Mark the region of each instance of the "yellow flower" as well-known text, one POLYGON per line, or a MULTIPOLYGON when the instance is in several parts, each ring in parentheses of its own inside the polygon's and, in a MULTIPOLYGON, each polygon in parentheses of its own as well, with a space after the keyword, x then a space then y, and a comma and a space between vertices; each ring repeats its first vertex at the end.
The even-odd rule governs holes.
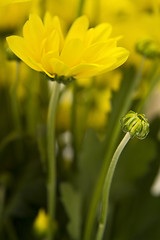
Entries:
POLYGON ((23 28, 23 37, 15 36, 11 36, 7 38, 7 41, 11 50, 23 61, 30 67, 36 71, 45 72, 50 77, 54 79, 55 75, 62 76, 79 78, 84 77, 89 77, 112 70, 116 68, 125 62, 128 56, 128 52, 125 48, 117 47, 117 42, 118 38, 109 38, 111 31, 111 26, 107 23, 100 24, 94 28, 88 29, 89 25, 88 20, 86 16, 79 17, 72 25, 68 33, 64 39, 62 32, 59 19, 56 15, 53 19, 47 12, 44 19, 44 25, 38 15, 30 15, 29 19, 25 24, 23 28))
POLYGON ((40 209, 38 213, 38 215, 35 220, 34 225, 34 229, 39 233, 45 233, 47 229, 48 223, 48 217, 45 211, 43 210, 45 209, 40 209))
POLYGON ((93 128, 99 130, 104 128, 107 120, 108 114, 111 110, 111 103, 110 105, 111 97, 111 90, 107 88, 101 89, 97 89, 97 88, 93 90, 93 107, 92 105, 88 112, 87 123, 88 126, 93 128))

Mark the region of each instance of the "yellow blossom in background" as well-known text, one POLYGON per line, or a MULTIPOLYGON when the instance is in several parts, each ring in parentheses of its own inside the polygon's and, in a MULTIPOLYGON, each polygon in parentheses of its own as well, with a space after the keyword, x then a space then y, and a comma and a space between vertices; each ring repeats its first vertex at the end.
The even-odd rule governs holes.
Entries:
POLYGON ((61 96, 59 100, 59 103, 56 116, 56 125, 58 129, 62 130, 62 131, 67 130, 71 127, 70 126, 71 121, 70 123, 71 110, 71 106, 73 98, 72 96, 72 92, 70 88, 68 88, 61 96))
POLYGON ((107 114, 110 112, 111 108, 110 99, 111 101, 111 93, 110 89, 106 88, 107 89, 102 89, 100 90, 95 88, 93 94, 94 98, 93 101, 93 105, 89 110, 88 116, 87 119, 87 126, 97 129, 103 128, 105 126, 107 118, 107 114))
POLYGON ((134 4, 133 1, 129 0, 111 0, 109 1, 101 0, 101 6, 100 17, 100 21, 104 21, 104 20, 108 19, 109 22, 114 24, 115 23, 120 21, 121 22, 127 20, 129 16, 135 13, 136 9, 134 4))
POLYGON ((77 15, 77 11, 79 3, 79 0, 47 0, 46 3, 46 10, 50 12, 53 15, 59 16, 61 19, 61 21, 64 21, 66 25, 69 25, 73 22, 77 15))
POLYGON ((160 0, 151 0, 153 1, 149 0, 144 0, 138 1, 140 0, 134 0, 134 4, 136 7, 138 11, 142 12, 146 11, 144 12, 148 12, 150 13, 155 10, 156 7, 157 9, 158 5, 160 5, 160 0))
MULTIPOLYGON (((116 78, 112 80, 116 82, 111 84, 114 86, 109 85, 109 83, 107 87, 107 83, 104 87, 100 87, 100 83, 95 83, 95 87, 89 88, 92 86, 88 86, 84 85, 85 86, 84 92, 82 89, 82 94, 79 94, 77 109, 77 114, 78 126, 81 125, 81 122, 83 118, 84 110, 85 106, 88 106, 85 118, 86 118, 84 125, 85 128, 91 127, 97 130, 103 129, 105 125, 107 120, 108 114, 111 110, 111 105, 112 89, 115 90, 114 88, 118 88, 119 85, 117 76, 114 77, 116 78), (87 92, 85 92, 86 89, 87 92)), ((56 125, 59 130, 64 131, 68 130, 70 129, 71 119, 70 120, 71 112, 71 108, 73 99, 72 98, 72 89, 68 88, 63 94, 60 98, 56 118, 56 125)), ((102 82, 107 81, 109 80, 105 78, 102 82)))
POLYGON ((40 209, 34 223, 34 229, 36 232, 37 233, 41 235, 46 233, 48 224, 48 217, 45 211, 43 210, 45 209, 40 209))
POLYGON ((107 23, 103 23, 93 28, 88 29, 89 25, 87 17, 83 16, 75 20, 65 38, 64 37, 61 28, 59 18, 56 16, 52 18, 47 12, 44 19, 44 24, 38 15, 30 15, 29 19, 25 24, 23 28, 23 37, 15 36, 8 37, 7 41, 11 50, 23 61, 30 67, 36 71, 45 72, 49 77, 53 78, 57 75, 63 75, 68 77, 72 76, 76 78, 89 77, 112 70, 116 68, 125 62, 128 56, 128 52, 125 48, 117 47, 117 38, 110 38, 112 27, 107 23))
POLYGON ((97 76, 95 80, 95 83, 97 87, 102 89, 107 88, 114 91, 118 91, 118 89, 119 89, 122 77, 122 73, 118 68, 117 70, 109 72, 105 74, 97 76))
POLYGON ((122 33, 123 37, 120 41, 121 46, 125 47, 130 50, 130 54, 129 61, 126 62, 129 64, 133 64, 139 66, 141 60, 141 56, 136 52, 135 47, 137 42, 141 39, 150 38, 158 43, 159 33, 160 16, 159 11, 160 0, 152 0, 154 1, 147 0, 137 1, 139 0, 132 1, 134 0, 112 0, 108 1, 102 0, 100 2, 100 7, 101 11, 100 12, 99 21, 107 21, 111 23, 113 27, 113 37, 122 33))
POLYGON ((28 2, 32 0, 1 0, 0 5, 0 7, 3 6, 14 3, 24 2, 28 2))
POLYGON ((14 31, 19 27, 24 24, 24 22, 28 15, 30 10, 31 5, 31 1, 12 1, 8 2, 8 4, 4 1, 6 4, 1 5, 0 8, 0 30, 1 32, 14 31))

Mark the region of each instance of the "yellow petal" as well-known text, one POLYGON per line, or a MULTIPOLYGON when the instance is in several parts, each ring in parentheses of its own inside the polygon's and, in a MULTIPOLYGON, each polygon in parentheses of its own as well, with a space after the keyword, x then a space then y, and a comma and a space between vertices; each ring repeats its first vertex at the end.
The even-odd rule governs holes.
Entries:
POLYGON ((58 53, 56 50, 55 52, 51 51, 52 52, 49 52, 44 55, 43 56, 41 61, 42 65, 46 72, 49 72, 47 73, 53 74, 53 71, 51 63, 50 64, 50 59, 57 58, 58 58, 58 53))
POLYGON ((89 24, 88 20, 86 16, 82 16, 77 19, 75 21, 72 25, 66 37, 65 44, 71 39, 75 38, 79 38, 79 39, 83 40, 87 31, 89 24))
POLYGON ((110 35, 112 31, 112 26, 110 24, 106 23, 102 23, 98 25, 94 28, 94 40, 93 40, 94 42, 101 41, 106 41, 110 35))
POLYGON ((7 39, 6 39, 10 48, 16 56, 17 56, 28 65, 28 66, 37 71, 41 71, 41 69, 39 65, 29 56, 27 50, 26 51, 26 46, 24 42, 24 39, 22 37, 14 36, 10 36, 12 37, 7 37, 7 39))
POLYGON ((60 50, 62 49, 64 41, 64 39, 61 27, 60 21, 58 17, 56 16, 55 16, 52 18, 50 14, 47 12, 44 18, 44 22, 46 34, 50 34, 50 32, 51 32, 55 29, 56 29, 59 35, 60 43, 60 50))
MULTIPOLYGON (((129 51, 128 51, 125 49, 120 47, 116 47, 118 48, 114 51, 116 52, 113 52, 113 55, 112 55, 115 60, 115 63, 113 64, 108 68, 104 69, 101 73, 104 73, 112 70, 115 69, 123 64, 127 59, 129 55, 129 51)), ((107 62, 107 59, 106 60, 107 62)))
POLYGON ((27 40, 35 45, 35 44, 39 44, 39 42, 43 39, 44 35, 44 27, 42 22, 39 16, 32 14, 29 16, 29 20, 24 24, 23 30, 23 34, 24 38, 28 39, 27 40))
POLYGON ((99 74, 97 73, 103 70, 103 67, 101 65, 95 64, 88 64, 83 63, 81 64, 80 64, 71 69, 68 73, 68 76, 75 76, 77 78, 81 78, 86 77, 84 78, 90 77, 94 75, 95 75, 99 74))
POLYGON ((37 60, 41 58, 42 50, 42 41, 44 37, 44 27, 42 22, 40 18, 36 15, 32 15, 34 14, 30 15, 29 19, 25 24, 23 28, 23 34, 26 44, 34 56, 37 60))
POLYGON ((86 32, 86 35, 84 39, 84 47, 86 47, 86 48, 90 45, 92 44, 94 37, 94 30, 95 29, 91 28, 86 32))
POLYGON ((45 52, 53 51, 58 53, 59 52, 60 38, 58 33, 56 29, 52 30, 52 31, 46 40, 44 46, 45 44, 45 52))
POLYGON ((116 53, 115 51, 115 56, 113 53, 113 55, 116 59, 117 60, 114 66, 114 69, 118 67, 124 63, 127 59, 129 55, 129 51, 128 51, 125 49, 121 47, 118 47, 116 53))
POLYGON ((61 53, 60 58, 66 65, 70 66, 70 67, 75 65, 79 63, 82 55, 83 49, 83 45, 81 40, 79 39, 72 39, 66 44, 65 45, 61 53))
POLYGON ((52 17, 49 12, 46 12, 46 13, 44 17, 44 25, 46 29, 50 28, 52 20, 52 17))
POLYGON ((108 41, 104 42, 98 42, 88 47, 85 51, 83 55, 83 58, 86 62, 95 63, 100 59, 106 57, 104 56, 108 55, 108 52, 113 49, 114 46, 115 48, 116 43, 115 39, 109 39, 108 41))
POLYGON ((58 32, 59 33, 60 41, 60 49, 62 49, 64 43, 64 39, 61 26, 59 18, 56 16, 54 16, 52 21, 53 23, 53 25, 58 32))
POLYGON ((49 60, 50 65, 52 69, 52 74, 64 75, 68 75, 67 74, 69 70, 69 67, 63 63, 63 62, 58 59, 54 58, 53 58, 49 60))

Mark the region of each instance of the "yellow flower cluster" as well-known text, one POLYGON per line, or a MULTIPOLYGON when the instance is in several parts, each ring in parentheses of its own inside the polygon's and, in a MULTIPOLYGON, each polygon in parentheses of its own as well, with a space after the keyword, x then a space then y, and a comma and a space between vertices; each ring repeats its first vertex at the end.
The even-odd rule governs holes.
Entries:
POLYGON ((28 21, 25 24, 23 28, 23 37, 15 36, 11 36, 7 38, 7 41, 11 50, 23 61, 30 67, 36 71, 45 72, 50 78, 54 78, 56 75, 61 76, 63 75, 68 77, 72 76, 76 78, 96 76, 101 73, 107 72, 116 68, 125 62, 128 56, 128 51, 121 47, 117 47, 117 42, 118 38, 109 38, 112 30, 111 27, 108 23, 102 23, 94 28, 89 28, 89 23, 86 16, 79 17, 72 25, 66 37, 64 38, 58 16, 52 18, 48 12, 44 18, 44 24, 38 15, 31 14, 28 21))

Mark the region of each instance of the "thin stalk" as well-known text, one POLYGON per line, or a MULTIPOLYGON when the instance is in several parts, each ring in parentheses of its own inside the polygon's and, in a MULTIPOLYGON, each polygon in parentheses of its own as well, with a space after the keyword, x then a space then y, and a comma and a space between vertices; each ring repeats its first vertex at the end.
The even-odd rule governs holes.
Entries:
POLYGON ((128 131, 118 146, 113 156, 107 173, 104 183, 102 195, 102 206, 100 219, 99 223, 98 228, 96 239, 97 240, 102 240, 104 232, 107 219, 108 211, 108 206, 109 196, 112 180, 119 157, 126 145, 130 139, 130 133, 129 135, 128 131))
POLYGON ((72 146, 74 150, 74 151, 73 165, 74 169, 77 169, 77 161, 76 163, 77 157, 77 143, 78 145, 77 140, 76 134, 77 122, 77 106, 76 102, 77 103, 76 99, 77 91, 77 83, 75 80, 73 83, 73 93, 72 97, 73 97, 72 101, 71 112, 71 125, 70 125, 72 136, 72 146))
POLYGON ((152 93, 155 87, 158 83, 160 79, 159 63, 160 62, 156 61, 155 62, 152 69, 150 76, 149 74, 148 83, 149 83, 148 90, 145 95, 138 104, 136 110, 138 112, 142 111, 142 110, 145 106, 147 102, 147 101, 152 93))
POLYGON ((155 77, 152 82, 149 88, 149 89, 146 94, 141 101, 140 101, 136 110, 138 112, 142 111, 142 110, 146 105, 147 101, 151 95, 151 94, 153 91, 155 87, 159 81, 160 79, 160 75, 156 77, 155 77))
POLYGON ((77 13, 77 17, 81 16, 82 14, 83 8, 85 1, 86 0, 79 0, 79 4, 77 13))
POLYGON ((60 84, 59 84, 56 82, 55 81, 53 88, 49 104, 48 114, 47 129, 47 145, 48 165, 48 187, 48 213, 49 215, 48 232, 47 240, 53 240, 53 234, 54 236, 53 229, 53 222, 55 215, 55 209, 56 189, 56 168, 55 149, 55 116, 56 108, 58 100, 59 93, 60 89, 60 84))
MULTIPOLYGON (((77 116, 77 110, 76 112, 77 106, 76 96, 77 94, 77 83, 78 82, 74 81, 73 86, 73 97, 71 111, 71 125, 70 125, 72 136, 72 145, 74 150, 74 154, 73 165, 74 170, 77 169, 77 161, 76 163, 77 155, 77 144, 78 146, 76 134, 77 116)), ((83 8, 85 1, 86 0, 79 0, 79 3, 77 11, 77 16, 75 17, 80 17, 82 14, 83 8)))
POLYGON ((19 107, 17 95, 17 91, 19 82, 20 74, 20 62, 16 62, 16 77, 12 90, 12 108, 13 112, 14 122, 16 129, 20 132, 22 129, 20 117, 19 107))
MULTIPOLYGON (((84 240, 91 240, 91 238, 94 227, 95 219, 96 221, 97 208, 101 195, 105 177, 107 173, 109 165, 109 162, 111 158, 115 148, 120 131, 120 129, 119 122, 121 117, 127 112, 130 107, 131 103, 132 103, 133 95, 135 91, 141 82, 144 65, 146 57, 142 57, 141 63, 139 68, 133 81, 126 92, 124 92, 123 96, 120 96, 122 99, 124 95, 126 97, 125 98, 122 103, 122 104, 117 110, 118 114, 115 115, 113 114, 110 120, 111 120, 108 124, 109 127, 106 136, 105 142, 106 144, 108 140, 108 144, 106 148, 107 149, 106 156, 105 154, 103 165, 99 176, 94 190, 93 195, 89 209, 85 227, 84 238, 84 240), (108 139, 108 135, 109 137, 109 142, 108 139)), ((117 104, 121 103, 120 98, 117 104)))

